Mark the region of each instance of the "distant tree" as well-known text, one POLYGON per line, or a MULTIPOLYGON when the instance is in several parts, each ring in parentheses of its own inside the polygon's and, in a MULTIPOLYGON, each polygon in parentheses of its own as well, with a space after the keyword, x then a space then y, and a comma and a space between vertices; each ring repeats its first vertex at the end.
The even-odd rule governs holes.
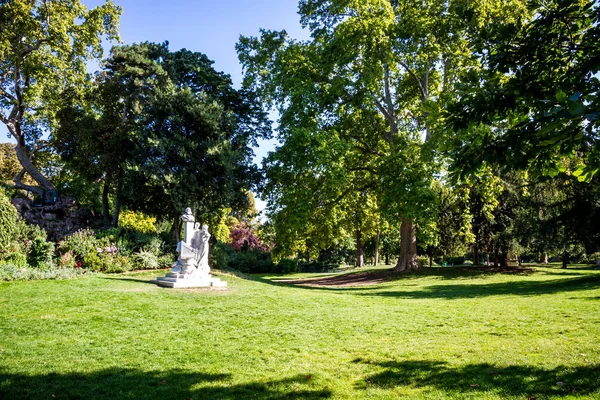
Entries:
POLYGON ((17 141, 15 149, 19 161, 23 168, 39 186, 27 185, 21 181, 22 173, 15 177, 16 187, 42 194, 43 189, 54 189, 53 185, 31 161, 31 154, 34 150, 34 144, 54 122, 55 113, 62 104, 61 94, 66 87, 75 87, 79 89, 86 84, 86 60, 102 57, 101 41, 103 37, 118 39, 117 28, 121 9, 110 1, 89 11, 77 0, 12 0, 0 3, 0 121, 6 125, 10 135, 17 141))

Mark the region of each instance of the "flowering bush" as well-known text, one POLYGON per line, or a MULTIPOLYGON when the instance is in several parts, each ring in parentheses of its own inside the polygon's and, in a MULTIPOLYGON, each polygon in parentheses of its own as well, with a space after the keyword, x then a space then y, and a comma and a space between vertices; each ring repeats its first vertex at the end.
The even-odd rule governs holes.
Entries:
POLYGON ((251 228, 241 223, 239 226, 232 230, 230 234, 231 242, 231 247, 237 251, 243 251, 252 249, 256 249, 264 251, 269 251, 268 246, 262 243, 251 228))
POLYGON ((155 226, 156 222, 156 218, 148 216, 140 212, 130 211, 122 211, 119 216, 119 226, 124 229, 129 230, 145 233, 156 233, 157 231, 155 226))
POLYGON ((67 237, 59 244, 59 248, 62 253, 70 252, 78 259, 84 259, 89 253, 96 252, 96 248, 103 247, 102 242, 97 239, 93 230, 89 229, 82 229, 67 237))

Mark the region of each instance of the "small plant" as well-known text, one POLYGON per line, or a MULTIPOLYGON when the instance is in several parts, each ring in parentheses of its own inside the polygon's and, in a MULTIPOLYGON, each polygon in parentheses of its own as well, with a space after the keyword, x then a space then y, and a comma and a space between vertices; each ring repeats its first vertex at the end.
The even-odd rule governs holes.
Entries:
POLYGON ((175 261, 174 257, 170 255, 165 255, 158 257, 158 263, 159 267, 157 268, 170 268, 173 264, 175 261))
POLYGON ((157 256, 153 253, 145 250, 141 250, 133 255, 135 268, 138 269, 156 269, 160 268, 159 260, 157 256))
POLYGON ((60 256, 57 261, 57 266, 60 268, 71 268, 75 267, 76 262, 74 256, 72 252, 68 251, 60 256))
POLYGON ((130 271, 133 269, 130 258, 122 255, 120 255, 115 257, 111 257, 110 261, 105 272, 114 273, 120 273, 130 271))
POLYGON ((82 266, 95 272, 103 272, 108 270, 111 266, 112 257, 101 254, 103 253, 90 252, 84 257, 82 266))
POLYGON ((22 268, 24 268, 28 266, 27 260, 27 256, 24 254, 20 252, 14 252, 5 257, 4 262, 15 265, 16 266, 22 268))
POLYGON ((28 258, 28 263, 33 267, 47 270, 52 268, 54 266, 53 261, 55 246, 53 242, 50 242, 43 238, 37 236, 33 241, 30 247, 30 250, 28 258))

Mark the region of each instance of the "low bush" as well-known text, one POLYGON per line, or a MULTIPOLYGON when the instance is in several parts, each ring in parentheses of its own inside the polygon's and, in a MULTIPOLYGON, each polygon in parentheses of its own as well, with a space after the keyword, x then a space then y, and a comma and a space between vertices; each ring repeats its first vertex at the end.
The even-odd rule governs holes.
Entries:
POLYGON ((111 269, 111 262, 113 261, 111 256, 101 253, 94 252, 90 252, 83 258, 83 268, 89 269, 95 272, 103 272, 111 269))
POLYGON ((265 252, 259 249, 250 249, 252 250, 243 251, 234 253, 232 258, 229 259, 227 265, 228 267, 244 273, 263 273, 276 272, 275 265, 272 260, 270 252, 265 252))
POLYGON ((339 266, 337 265, 322 263, 315 261, 310 262, 306 262, 298 264, 298 272, 308 272, 312 273, 317 272, 325 272, 333 270, 339 266))
POLYGON ((58 280, 70 279, 83 276, 88 271, 76 268, 54 268, 44 269, 25 267, 20 266, 7 262, 0 262, 0 281, 29 280, 53 279, 58 280))
POLYGON ((14 252, 5 257, 3 261, 7 263, 7 264, 11 264, 21 268, 24 268, 28 266, 27 260, 27 256, 24 254, 20 252, 14 252))
POLYGON ((154 253, 149 251, 142 250, 132 255, 132 256, 135 269, 156 269, 160 268, 159 259, 154 253))
POLYGON ((298 261, 294 259, 290 259, 284 258, 279 261, 277 265, 277 269, 278 273, 288 274, 291 273, 295 273, 299 271, 298 261))
POLYGON ((46 239, 39 237, 34 239, 30 247, 30 250, 27 259, 28 263, 33 267, 43 269, 51 269, 55 266, 53 260, 55 249, 55 244, 46 240, 46 239))
POLYGON ((84 260, 88 254, 97 252, 96 248, 103 248, 107 241, 97 239, 94 231, 88 228, 82 229, 66 237, 63 241, 59 243, 59 249, 61 253, 71 252, 77 260, 84 260))
POLYGON ((136 231, 142 233, 156 233, 157 231, 155 226, 156 222, 156 218, 148 216, 140 212, 130 211, 124 211, 119 214, 119 225, 122 229, 136 231))
POLYGON ((134 269, 134 267, 131 261, 131 258, 123 255, 112 256, 103 256, 108 259, 107 262, 107 269, 102 272, 111 273, 120 273, 130 271, 134 269))

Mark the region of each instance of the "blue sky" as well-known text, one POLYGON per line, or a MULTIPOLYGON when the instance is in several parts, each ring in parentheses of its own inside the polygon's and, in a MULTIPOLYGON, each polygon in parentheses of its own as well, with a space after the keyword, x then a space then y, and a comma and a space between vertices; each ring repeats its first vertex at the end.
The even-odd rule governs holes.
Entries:
MULTIPOLYGON (((297 12, 298 0, 172 0, 168 2, 157 0, 113 0, 123 8, 120 24, 121 41, 126 44, 146 41, 159 42, 169 41, 169 48, 173 51, 183 48, 204 53, 215 62, 214 66, 216 70, 225 72, 231 76, 235 87, 239 87, 242 77, 242 69, 237 58, 235 47, 240 35, 249 36, 258 36, 260 28, 274 30, 286 30, 291 37, 305 40, 310 34, 301 28, 297 12)), ((274 142, 262 142, 255 151, 255 162, 259 163, 269 150, 273 150, 274 142)), ((91 8, 104 3, 104 0, 81 0, 85 5, 91 8)), ((6 126, 0 123, 0 141, 4 142, 8 141, 6 126)), ((104 55, 108 54, 111 44, 106 43, 104 55)), ((92 69, 98 68, 96 63, 90 63, 92 69)), ((262 209, 263 203, 256 205, 262 209)))

